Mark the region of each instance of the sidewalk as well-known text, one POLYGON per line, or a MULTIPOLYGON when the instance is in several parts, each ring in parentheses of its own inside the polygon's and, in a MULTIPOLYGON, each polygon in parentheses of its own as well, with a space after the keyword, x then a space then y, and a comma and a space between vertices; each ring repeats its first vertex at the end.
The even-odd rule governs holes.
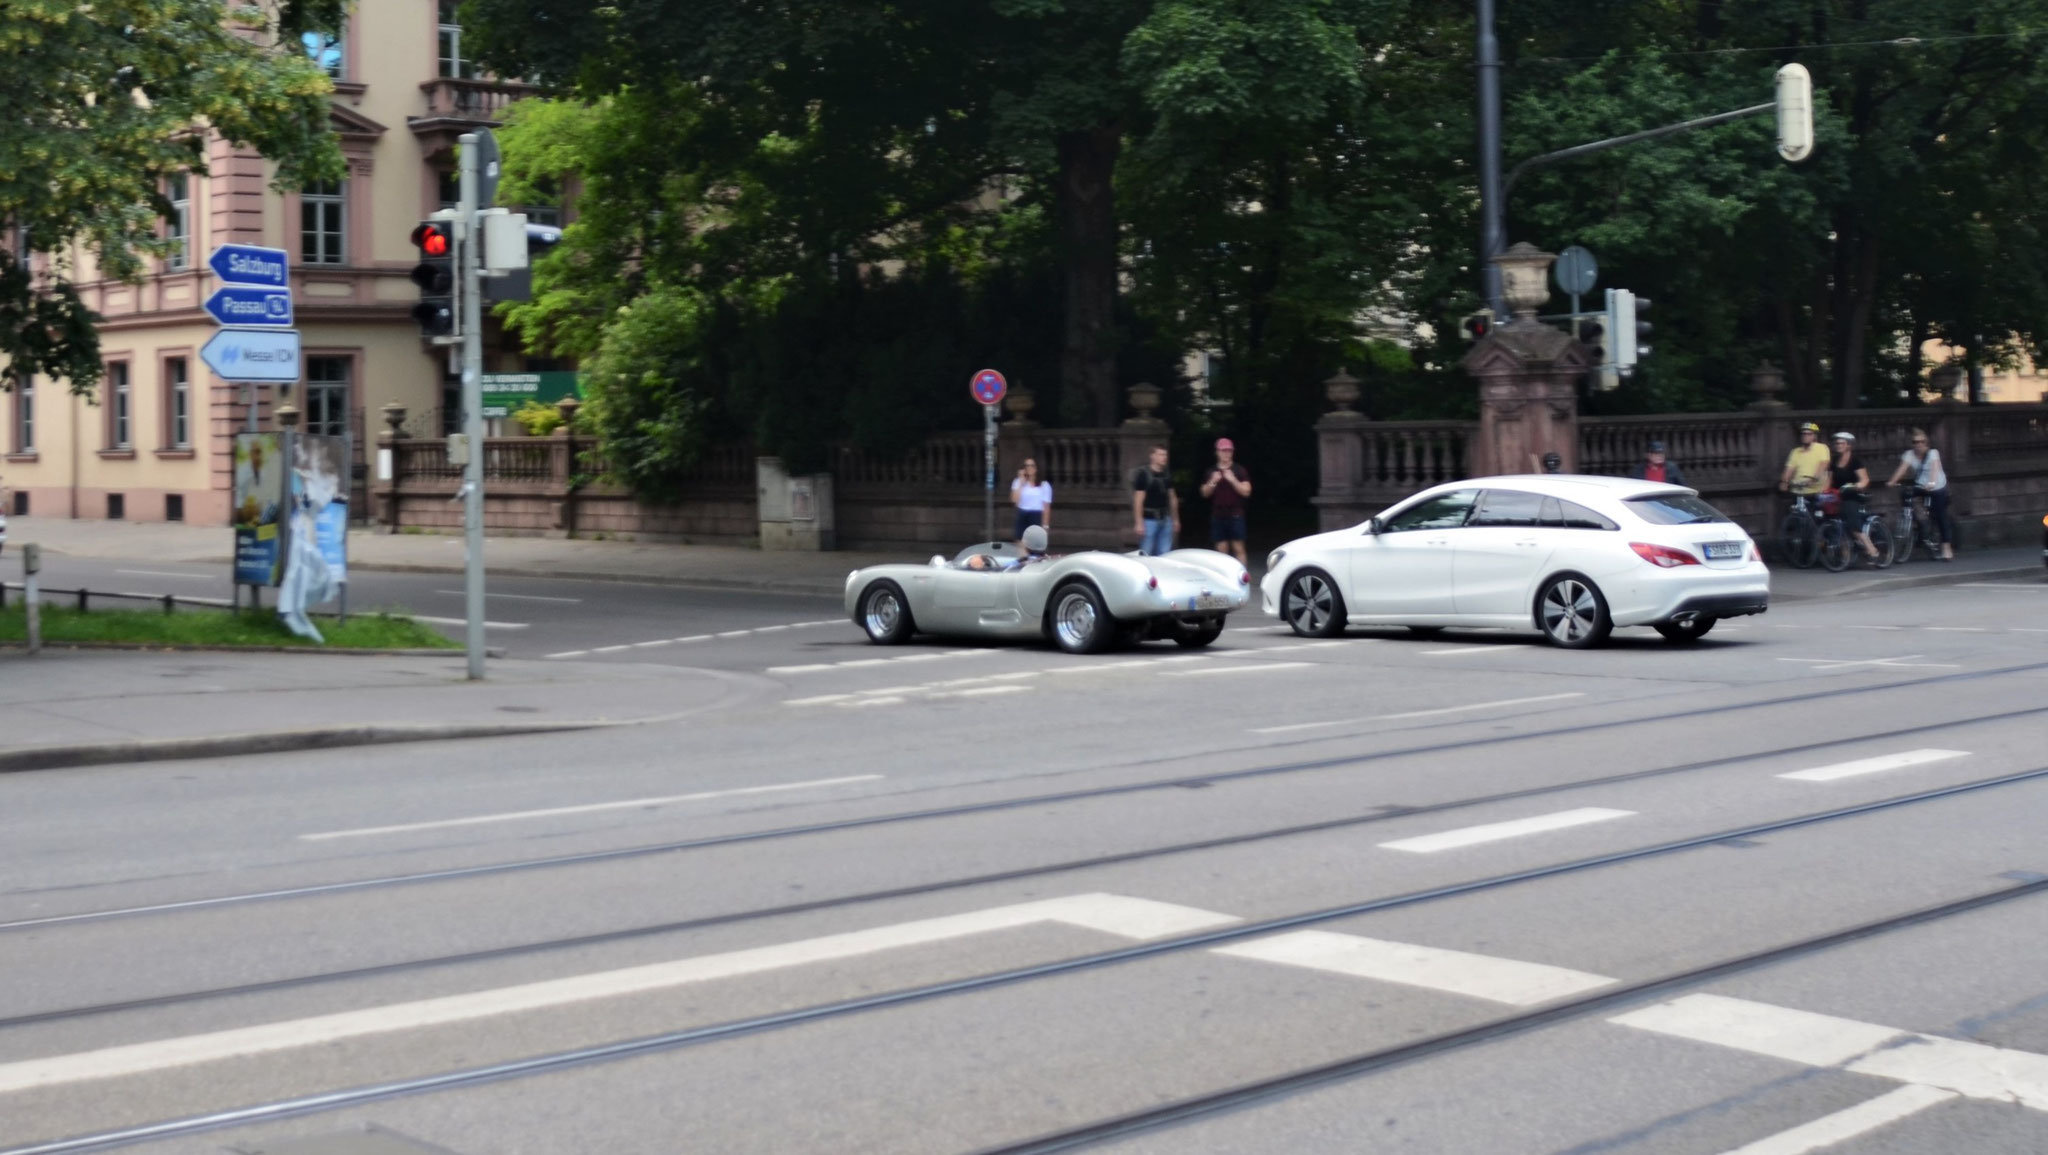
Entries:
MULTIPOLYGON (((915 551, 766 552, 745 547, 492 536, 485 545, 489 572, 501 576, 651 583, 838 597, 849 571, 873 564, 925 560, 915 551)), ((21 517, 10 522, 10 537, 14 543, 38 542, 48 551, 74 557, 228 563, 232 546, 229 530, 168 523, 134 523, 21 517)), ((1804 571, 1777 564, 1772 571, 1774 601, 1794 601, 1980 580, 2039 580, 2043 573, 2040 549, 2030 546, 1960 553, 1952 563, 1918 560, 1882 571, 1855 568, 1837 575, 1818 567, 1804 571)), ((350 566, 363 571, 457 573, 463 568, 463 541, 458 535, 386 534, 364 530, 350 532, 350 566)), ((1254 579, 1262 575, 1255 558, 1254 579)))
POLYGON ((55 648, 31 657, 21 650, 0 651, 0 772, 188 757, 215 757, 398 742, 530 734, 677 719, 744 698, 766 683, 746 676, 662 666, 494 660, 483 683, 466 681, 464 658, 79 650, 55 648))

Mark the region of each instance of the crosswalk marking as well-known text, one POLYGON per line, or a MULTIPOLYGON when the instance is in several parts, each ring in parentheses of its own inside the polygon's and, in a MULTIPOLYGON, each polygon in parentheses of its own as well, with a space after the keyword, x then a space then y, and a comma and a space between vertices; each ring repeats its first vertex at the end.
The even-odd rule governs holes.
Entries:
POLYGON ((1283 964, 1469 996, 1512 1005, 1531 1005, 1613 984, 1616 979, 1548 965, 1418 945, 1315 930, 1305 930, 1214 949, 1214 953, 1283 964))
POLYGON ((1931 748, 1903 752, 1780 774, 1776 777, 1789 780, 1822 782, 1969 756, 1968 752, 1931 748))
POLYGON ((1631 816, 1635 812, 1602 808, 1581 808, 1568 811, 1458 829, 1379 844, 1381 848, 1418 853, 1430 853, 1631 816))
POLYGON ((1954 1092, 1924 1086, 1908 1085, 1857 1105, 1730 1151, 1725 1155, 1807 1155, 1899 1120, 1926 1108, 1958 1097, 1954 1092))
POLYGON ((1235 917, 1189 907, 1105 893, 1092 893, 1023 903, 756 948, 299 1019, 0 1064, 0 1093, 127 1075, 570 1004, 873 954, 877 952, 1047 922, 1059 923, 1142 941, 1182 934, 1238 922, 1235 917))

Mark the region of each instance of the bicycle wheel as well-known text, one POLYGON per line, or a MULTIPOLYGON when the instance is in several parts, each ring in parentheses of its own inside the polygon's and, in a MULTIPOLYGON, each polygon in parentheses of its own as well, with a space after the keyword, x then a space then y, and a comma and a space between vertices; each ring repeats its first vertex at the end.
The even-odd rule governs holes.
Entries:
POLYGON ((1812 518, 1807 514, 1796 512, 1787 515, 1782 524, 1779 537, 1779 548, 1788 563, 1797 568, 1809 568, 1816 562, 1818 550, 1818 535, 1812 518))
POLYGON ((1872 515, 1866 522, 1865 531, 1876 551, 1870 563, 1877 569, 1889 568, 1895 557, 1895 540, 1890 527, 1884 518, 1872 515))
POLYGON ((1891 558, 1894 565, 1911 561, 1920 523, 1910 512, 1901 511, 1890 526, 1892 542, 1891 558))
POLYGON ((1851 543, 1850 536, 1839 520, 1830 519, 1819 529, 1819 560, 1829 572, 1841 572, 1846 569, 1850 561, 1851 543))

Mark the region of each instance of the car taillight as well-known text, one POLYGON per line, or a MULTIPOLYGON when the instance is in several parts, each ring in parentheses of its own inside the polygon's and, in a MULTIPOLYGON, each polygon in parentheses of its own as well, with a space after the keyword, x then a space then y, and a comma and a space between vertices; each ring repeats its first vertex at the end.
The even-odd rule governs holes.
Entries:
POLYGON ((1701 564, 1698 559, 1686 551, 1654 544, 1636 542, 1631 544, 1631 549, 1646 561, 1661 568, 1675 568, 1680 566, 1701 564))
POLYGON ((1248 586, 1250 584, 1250 580, 1248 571, 1242 571, 1240 575, 1240 585, 1248 586))
POLYGON ((1155 590, 1158 588, 1159 584, 1156 576, 1153 576, 1148 579, 1148 588, 1155 590))
POLYGON ((1752 562, 1761 562, 1761 556, 1758 548, 1753 542, 1749 550, 1749 560, 1752 562))

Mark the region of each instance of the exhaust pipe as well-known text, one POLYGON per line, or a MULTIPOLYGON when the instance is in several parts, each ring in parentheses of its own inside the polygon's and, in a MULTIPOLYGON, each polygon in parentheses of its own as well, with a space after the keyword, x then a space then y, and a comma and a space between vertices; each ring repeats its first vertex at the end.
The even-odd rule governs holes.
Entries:
POLYGON ((1691 624, 1699 615, 1697 611, 1685 611, 1677 614, 1671 619, 1671 624, 1683 626, 1691 624))

